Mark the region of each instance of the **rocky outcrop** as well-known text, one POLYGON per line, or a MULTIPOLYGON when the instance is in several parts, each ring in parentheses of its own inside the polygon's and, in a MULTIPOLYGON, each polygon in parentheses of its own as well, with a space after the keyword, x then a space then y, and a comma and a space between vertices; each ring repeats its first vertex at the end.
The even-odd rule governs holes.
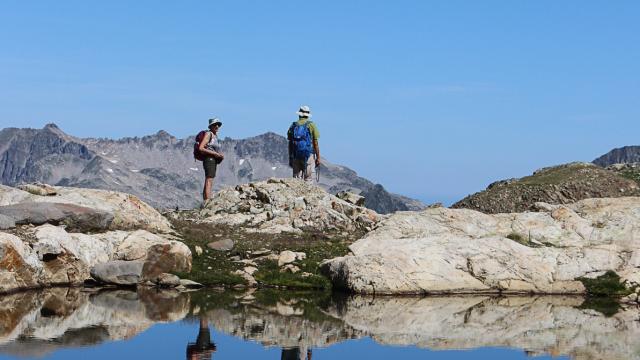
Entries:
POLYGON ((640 197, 589 199, 568 205, 553 205, 538 203, 539 212, 532 212, 490 215, 467 209, 434 208, 419 212, 400 212, 382 221, 376 229, 350 246, 353 255, 337 258, 324 263, 322 269, 332 280, 336 286, 360 293, 407 294, 468 293, 521 293, 578 294, 586 292, 580 277, 596 277, 608 270, 616 271, 630 287, 640 284, 640 238, 636 226, 640 221, 640 197))
POLYGON ((382 217, 370 209, 351 204, 328 193, 319 187, 297 179, 270 179, 266 181, 247 184, 221 190, 209 201, 205 205, 198 215, 201 222, 234 226, 246 226, 248 230, 270 233, 291 232, 299 233, 305 230, 320 232, 366 230, 371 229, 382 217))
MULTIPOLYGON (((24 289, 44 287, 54 285, 79 285, 91 279, 91 269, 98 267, 94 274, 104 273, 104 263, 123 261, 130 268, 134 262, 139 263, 138 280, 143 281, 153 279, 161 274, 174 271, 187 272, 191 270, 191 253, 188 247, 168 233, 171 229, 167 220, 155 210, 133 196, 109 191, 55 187, 55 194, 38 194, 0 185, 0 214, 7 220, 0 234, 0 293, 24 289)), ((96 276, 95 280, 122 285, 116 274, 113 282, 106 276, 96 276)))
POLYGON ((535 203, 542 202, 553 204, 569 204, 583 199, 594 198, 640 196, 640 187, 637 182, 615 171, 611 171, 589 163, 571 163, 563 165, 541 169, 526 177, 499 181, 490 184, 486 190, 470 195, 452 205, 451 208, 463 208, 477 210, 488 214, 518 212, 535 210, 535 203))
POLYGON ((189 272, 191 268, 191 253, 187 246, 177 240, 170 240, 144 230, 131 232, 121 231, 112 231, 92 235, 76 233, 68 233, 61 227, 47 224, 23 229, 15 234, 0 232, 0 293, 10 291, 54 285, 80 285, 91 278, 106 283, 120 285, 133 285, 163 273, 174 271, 189 272), (134 274, 130 273, 134 268, 138 271, 134 274))
MULTIPOLYGON (((199 206, 203 177, 202 164, 194 161, 192 153, 194 138, 198 130, 194 130, 194 137, 178 139, 163 131, 147 136, 115 140, 100 138, 81 139, 67 135, 54 124, 48 124, 42 129, 25 129, 9 128, 0 130, 0 183, 14 186, 35 181, 57 185, 118 191, 135 195, 157 208, 168 209, 180 208, 187 209, 199 206)), ((288 165, 287 139, 272 132, 240 140, 226 138, 221 141, 226 160, 219 165, 214 189, 250 182, 261 181, 273 177, 291 177, 291 169, 288 165)), ((386 192, 383 187, 359 176, 351 169, 325 161, 320 168, 320 185, 332 193, 349 189, 367 197, 366 206, 380 213, 399 210, 421 210, 424 205, 419 201, 386 192)), ((288 123, 284 123, 282 130, 286 130, 288 123)))

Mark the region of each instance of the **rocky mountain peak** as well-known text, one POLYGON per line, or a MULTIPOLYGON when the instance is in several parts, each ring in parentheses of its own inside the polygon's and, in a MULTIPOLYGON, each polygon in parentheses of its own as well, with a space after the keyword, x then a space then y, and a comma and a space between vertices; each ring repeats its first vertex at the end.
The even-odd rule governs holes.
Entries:
POLYGON ((593 163, 602 167, 606 167, 615 164, 636 163, 640 162, 640 146, 625 146, 618 148, 614 149, 603 155, 594 160, 593 163))

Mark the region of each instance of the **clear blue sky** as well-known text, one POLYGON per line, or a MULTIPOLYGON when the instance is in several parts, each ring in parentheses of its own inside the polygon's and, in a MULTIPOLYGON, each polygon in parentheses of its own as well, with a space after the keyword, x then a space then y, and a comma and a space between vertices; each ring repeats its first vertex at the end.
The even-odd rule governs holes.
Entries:
POLYGON ((576 160, 589 161, 616 146, 640 144, 640 1, 512 1, 240 1, 35 1, 7 0, 0 2, 0 127, 39 127, 53 121, 71 135, 117 137, 149 134, 164 129, 181 138, 195 134, 213 113, 223 118, 222 136, 241 138, 272 131, 284 134, 299 104, 310 105, 321 133, 321 147, 328 160, 350 166, 363 175, 397 192, 430 200, 451 200, 481 189, 494 180, 528 174, 537 168, 576 160))

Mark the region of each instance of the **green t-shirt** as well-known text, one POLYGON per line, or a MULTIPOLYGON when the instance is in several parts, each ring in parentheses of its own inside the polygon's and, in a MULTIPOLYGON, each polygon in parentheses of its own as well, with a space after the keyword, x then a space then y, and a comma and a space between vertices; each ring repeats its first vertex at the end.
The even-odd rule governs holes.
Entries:
MULTIPOLYGON (((313 140, 318 140, 320 136, 319 132, 314 122, 312 122, 308 119, 302 118, 295 123, 299 125, 303 125, 307 122, 311 122, 308 126, 311 135, 313 140)), ((288 139, 291 139, 293 135, 292 134, 293 129, 291 126, 288 131, 288 139)))

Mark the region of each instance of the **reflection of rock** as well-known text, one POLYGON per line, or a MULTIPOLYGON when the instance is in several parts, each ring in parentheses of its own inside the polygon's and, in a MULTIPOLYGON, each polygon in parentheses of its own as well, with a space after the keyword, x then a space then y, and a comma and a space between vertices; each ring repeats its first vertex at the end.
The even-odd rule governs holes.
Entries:
POLYGON ((519 348, 534 353, 548 353, 554 355, 568 355, 586 359, 634 359, 638 350, 637 339, 640 334, 640 326, 637 321, 640 311, 636 308, 631 308, 607 318, 594 310, 576 308, 583 302, 583 298, 569 297, 513 297, 501 298, 479 297, 427 297, 423 298, 363 297, 358 296, 348 300, 341 308, 330 312, 363 335, 371 337, 383 345, 413 345, 437 350, 448 349, 468 349, 484 347, 502 347, 519 348))
POLYGON ((260 342, 265 346, 274 346, 287 348, 298 347, 308 347, 312 348, 325 347, 348 339, 357 338, 357 334, 349 327, 344 325, 342 321, 322 313, 318 307, 303 299, 295 300, 280 300, 273 304, 265 304, 256 300, 254 296, 245 296, 240 303, 230 303, 225 306, 206 311, 203 316, 219 331, 246 339, 260 342))
POLYGON ((361 293, 383 293, 390 294, 413 293, 528 293, 560 294, 583 293, 585 289, 577 278, 601 275, 605 270, 615 270, 626 280, 637 278, 640 273, 640 238, 635 224, 640 223, 640 197, 609 199, 589 199, 568 205, 552 205, 538 203, 539 212, 488 215, 473 210, 461 209, 434 208, 419 212, 399 212, 382 221, 377 228, 350 246, 353 255, 334 259, 324 264, 323 269, 337 286, 361 293))
POLYGON ((129 338, 145 330, 156 322, 174 321, 184 318, 189 311, 189 296, 175 292, 168 293, 153 291, 153 293, 118 290, 91 294, 78 289, 55 288, 36 292, 25 292, 3 296, 0 300, 0 353, 20 354, 22 356, 41 356, 61 348, 90 345, 112 340, 117 340, 129 338))

